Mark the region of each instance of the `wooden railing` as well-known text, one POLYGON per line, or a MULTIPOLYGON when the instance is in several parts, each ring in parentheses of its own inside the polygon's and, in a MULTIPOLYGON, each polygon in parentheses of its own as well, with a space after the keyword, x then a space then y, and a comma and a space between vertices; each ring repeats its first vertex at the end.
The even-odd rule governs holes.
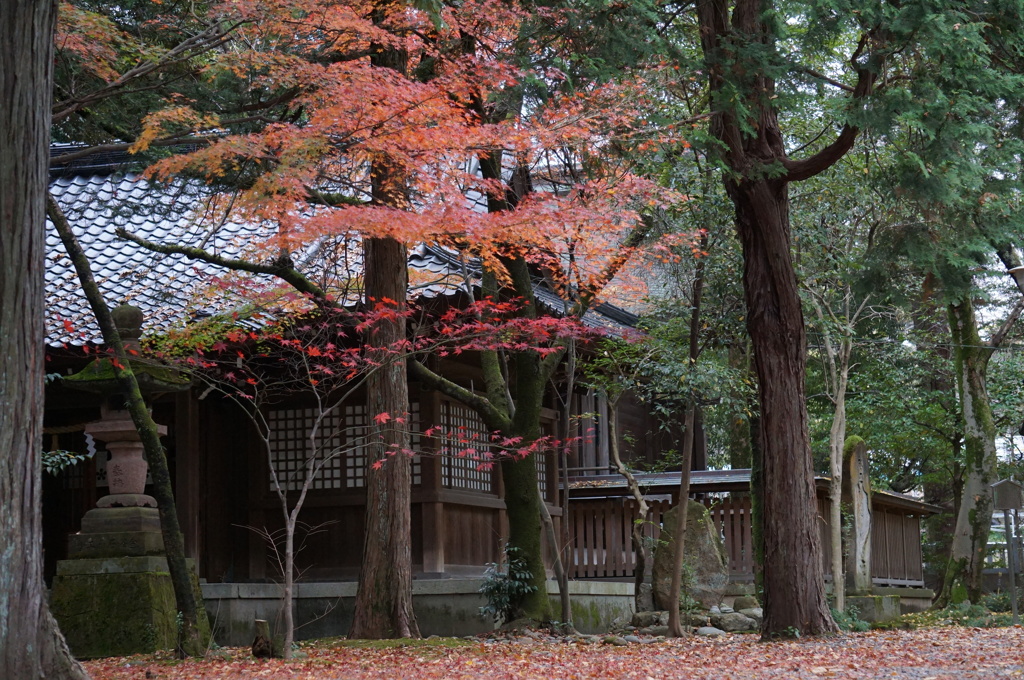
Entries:
MULTIPOLYGON (((573 558, 569 577, 580 579, 633 577, 636 565, 636 556, 631 541, 630 529, 637 518, 637 505, 631 498, 607 497, 595 499, 571 499, 569 506, 569 529, 573 558)), ((872 554, 873 581, 877 585, 906 586, 924 586, 919 516, 876 506, 873 511, 872 554)), ((727 554, 730 579, 735 582, 753 581, 754 562, 750 502, 749 496, 736 494, 720 499, 704 500, 718 531, 723 537, 727 554)), ((649 501, 651 512, 643 527, 646 540, 657 541, 663 516, 671 505, 667 500, 649 501)), ((825 577, 831 579, 827 501, 818 499, 825 577)))

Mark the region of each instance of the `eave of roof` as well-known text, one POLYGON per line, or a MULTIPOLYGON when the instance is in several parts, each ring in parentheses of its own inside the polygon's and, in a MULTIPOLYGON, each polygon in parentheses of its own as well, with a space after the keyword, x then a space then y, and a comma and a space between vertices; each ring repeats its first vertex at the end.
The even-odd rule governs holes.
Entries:
MULTIPOLYGON (((697 494, 748 490, 750 482, 750 469, 691 471, 690 492, 697 494)), ((623 495, 628 486, 624 476, 617 474, 603 474, 569 478, 572 497, 613 496, 623 495)), ((907 495, 885 490, 874 490, 872 493, 882 505, 924 515, 937 514, 946 511, 942 507, 924 502, 907 495)), ((678 493, 680 481, 680 471, 655 473, 633 473, 645 494, 658 495, 678 493)), ((815 480, 816 488, 823 490, 829 488, 830 478, 818 475, 815 480)))

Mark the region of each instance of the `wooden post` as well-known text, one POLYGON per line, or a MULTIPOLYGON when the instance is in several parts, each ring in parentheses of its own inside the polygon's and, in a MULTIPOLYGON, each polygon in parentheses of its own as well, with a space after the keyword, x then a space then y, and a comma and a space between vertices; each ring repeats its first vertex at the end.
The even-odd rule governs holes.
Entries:
POLYGON ((273 647, 269 629, 269 625, 267 620, 256 619, 254 622, 255 626, 255 633, 254 640, 252 644, 252 655, 257 658, 270 658, 273 654, 273 647))
MULTIPOLYGON (((421 487, 424 499, 422 506, 423 533, 422 540, 422 568, 425 573, 444 573, 446 568, 445 553, 446 537, 444 503, 439 500, 443 488, 442 471, 443 461, 439 455, 429 455, 421 457, 421 487)), ((441 425, 440 397, 437 392, 423 390, 419 396, 421 429, 425 432, 432 427, 441 425)), ((436 452, 440 451, 440 440, 436 437, 422 437, 423 450, 436 452)))

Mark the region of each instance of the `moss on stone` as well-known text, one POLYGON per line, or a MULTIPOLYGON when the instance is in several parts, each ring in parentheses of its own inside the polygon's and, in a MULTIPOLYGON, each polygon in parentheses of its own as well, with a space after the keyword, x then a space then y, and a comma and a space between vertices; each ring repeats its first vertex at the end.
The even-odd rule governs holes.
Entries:
POLYGON ((79 658, 96 658, 141 653, 173 648, 176 642, 176 610, 173 590, 169 574, 165 572, 93 574, 57 576, 54 581, 50 605, 73 654, 79 658))
MULTIPOLYGON (((100 358, 91 362, 79 372, 63 378, 65 384, 76 389, 103 394, 112 394, 120 391, 119 372, 110 358, 100 358)), ((135 361, 131 363, 131 369, 144 393, 159 391, 176 391, 186 389, 190 384, 190 380, 176 369, 166 366, 135 361)))
POLYGON ((862 437, 855 435, 850 435, 845 441, 843 448, 843 456, 844 460, 847 460, 858 446, 865 443, 865 441, 862 437))

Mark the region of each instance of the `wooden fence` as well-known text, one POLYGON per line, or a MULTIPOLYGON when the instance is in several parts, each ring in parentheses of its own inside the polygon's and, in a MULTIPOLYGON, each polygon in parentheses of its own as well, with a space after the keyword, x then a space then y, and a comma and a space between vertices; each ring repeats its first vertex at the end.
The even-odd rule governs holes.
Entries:
MULTIPOLYGON (((626 578, 634 576, 636 561, 630 531, 637 518, 637 506, 632 498, 607 497, 591 499, 571 499, 569 506, 569 524, 573 560, 569 577, 578 579, 626 578)), ((879 586, 924 586, 919 516, 902 510, 889 508, 876 502, 873 512, 872 549, 872 581, 879 586)), ((753 581, 754 561, 749 495, 731 495, 723 498, 709 498, 704 501, 718 530, 723 537, 728 558, 730 579, 735 582, 753 581)), ((651 513, 643 528, 646 540, 655 541, 659 538, 663 515, 670 507, 669 500, 649 501, 651 513)), ((827 500, 819 498, 818 505, 826 580, 831 580, 831 572, 827 500)))
MULTIPOLYGON (((618 578, 634 576, 636 564, 636 555, 632 545, 631 528, 638 518, 637 504, 632 498, 610 497, 611 498, 571 500, 569 520, 574 559, 570 576, 574 578, 618 578)), ((724 536, 729 563, 730 576, 733 581, 748 581, 753 579, 753 561, 749 498, 728 498, 705 502, 718 531, 724 536)), ((644 539, 655 543, 660 535, 663 516, 671 506, 668 500, 649 501, 650 515, 644 525, 644 539)))

